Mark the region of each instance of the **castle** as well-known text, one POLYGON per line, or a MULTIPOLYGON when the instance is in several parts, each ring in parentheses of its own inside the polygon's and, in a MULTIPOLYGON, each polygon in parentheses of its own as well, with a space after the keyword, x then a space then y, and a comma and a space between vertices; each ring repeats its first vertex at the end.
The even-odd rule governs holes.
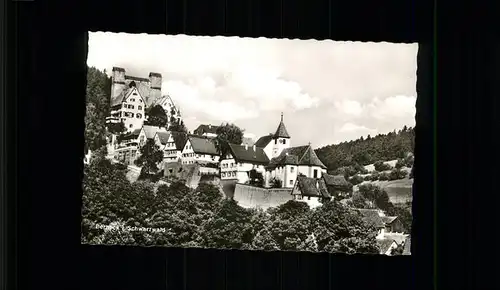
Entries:
POLYGON ((162 96, 161 90, 162 82, 162 77, 161 73, 149 72, 149 78, 145 78, 127 75, 124 68, 114 67, 113 66, 111 80, 112 78, 110 104, 110 116, 105 120, 109 123, 116 123, 123 122, 127 131, 132 132, 136 130, 141 129, 144 123, 147 119, 146 113, 146 109, 150 108, 156 105, 162 106, 166 113, 169 121, 173 118, 180 120, 180 112, 168 95, 162 96))

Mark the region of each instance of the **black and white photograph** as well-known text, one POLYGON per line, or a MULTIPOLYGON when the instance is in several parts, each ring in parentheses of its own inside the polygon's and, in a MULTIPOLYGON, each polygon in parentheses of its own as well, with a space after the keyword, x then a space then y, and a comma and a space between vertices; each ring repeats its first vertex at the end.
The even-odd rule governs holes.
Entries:
POLYGON ((416 101, 417 43, 355 42, 324 40, 310 40, 89 32, 83 164, 81 243, 92 245, 116 245, 273 251, 299 251, 396 256, 411 255, 412 197, 416 101))

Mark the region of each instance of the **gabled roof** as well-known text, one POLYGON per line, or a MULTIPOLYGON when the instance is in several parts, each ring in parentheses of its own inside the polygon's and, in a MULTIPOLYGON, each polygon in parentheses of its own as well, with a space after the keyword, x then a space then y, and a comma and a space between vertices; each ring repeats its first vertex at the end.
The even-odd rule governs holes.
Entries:
POLYGON ((168 140, 169 140, 170 134, 169 132, 158 131, 156 134, 158 137, 160 141, 160 143, 164 145, 167 144, 168 140))
POLYGON ((352 188, 352 184, 347 181, 344 176, 340 175, 331 175, 323 172, 322 177, 327 185, 335 188, 344 190, 346 189, 350 189, 352 188))
POLYGON ((329 198, 330 196, 328 192, 325 184, 323 180, 321 179, 309 178, 305 176, 301 175, 300 174, 297 178, 297 186, 300 191, 302 196, 321 197, 325 197, 329 198))
POLYGON ((219 126, 215 126, 210 124, 206 125, 207 124, 202 124, 201 126, 200 124, 198 128, 193 131, 197 133, 195 134, 200 134, 207 133, 216 134, 216 132, 219 126))
POLYGON ((396 220, 397 218, 397 216, 383 216, 382 219, 386 225, 390 224, 396 220))
POLYGON ((176 149, 179 150, 183 150, 184 147, 187 141, 187 134, 183 132, 171 132, 171 135, 174 141, 176 149))
POLYGON ((274 138, 290 138, 290 136, 287 131, 283 121, 283 114, 281 114, 281 120, 276 131, 274 135, 274 138))
POLYGON ((142 129, 144 130, 147 139, 153 139, 157 132, 167 132, 166 129, 155 126, 145 125, 144 124, 142 129))
POLYGON ((265 165, 269 164, 269 160, 263 148, 250 146, 231 144, 229 144, 230 149, 232 155, 237 162, 265 165))
POLYGON ((394 240, 390 239, 384 239, 380 240, 377 240, 377 243, 380 249, 380 254, 385 254, 390 248, 393 244, 393 243, 397 243, 394 240))
POLYGON ((381 228, 385 227, 385 224, 382 218, 379 214, 379 211, 374 209, 356 209, 362 214, 363 218, 363 221, 368 224, 373 226, 376 228, 381 228))
POLYGON ((190 143, 194 152, 199 154, 218 155, 220 155, 219 154, 215 146, 215 144, 214 139, 210 138, 205 138, 200 136, 188 135, 188 140, 190 143))
POLYGON ((406 255, 411 255, 411 236, 409 236, 405 239, 403 253, 401 254, 406 255))
POLYGON ((317 166, 326 169, 326 167, 317 156, 316 154, 310 145, 306 145, 304 146, 292 147, 284 149, 278 157, 272 159, 269 166, 274 167, 280 165, 294 165, 317 166), (288 156, 297 156, 296 164, 294 158, 286 157, 288 156))
POLYGON ((116 97, 111 99, 111 101, 110 106, 113 107, 119 105, 121 105, 135 90, 138 95, 143 101, 145 104, 145 100, 143 94, 145 92, 141 92, 140 89, 135 86, 133 86, 122 90, 116 97))
POLYGON ((254 144, 256 147, 260 147, 265 148, 273 139, 273 134, 271 133, 268 135, 266 135, 259 138, 254 144))

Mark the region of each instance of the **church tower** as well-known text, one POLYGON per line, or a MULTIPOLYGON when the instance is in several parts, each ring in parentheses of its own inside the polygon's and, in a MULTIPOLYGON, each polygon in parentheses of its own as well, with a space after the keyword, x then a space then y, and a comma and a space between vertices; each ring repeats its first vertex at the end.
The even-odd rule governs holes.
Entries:
POLYGON ((280 155, 283 150, 290 147, 290 138, 291 138, 287 131, 283 121, 283 113, 281 113, 281 120, 275 133, 273 137, 273 149, 272 158, 274 158, 280 155))

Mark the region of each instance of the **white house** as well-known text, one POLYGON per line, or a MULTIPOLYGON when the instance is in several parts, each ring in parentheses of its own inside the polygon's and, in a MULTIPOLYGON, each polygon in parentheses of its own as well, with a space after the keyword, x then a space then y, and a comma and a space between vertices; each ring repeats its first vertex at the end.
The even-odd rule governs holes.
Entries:
POLYGON ((156 126, 144 125, 139 132, 137 140, 139 147, 141 147, 145 144, 147 140, 152 139, 154 140, 155 136, 157 132, 168 132, 165 128, 161 128, 156 126))
POLYGON ((228 180, 233 179, 240 183, 245 183, 249 181, 251 172, 252 170, 265 176, 265 166, 269 164, 269 160, 263 148, 254 146, 230 144, 230 151, 220 164, 220 172, 222 180, 228 180))
POLYGON ((122 122, 128 132, 131 132, 142 127, 145 119, 145 100, 141 95, 134 82, 133 81, 129 84, 130 88, 121 91, 120 95, 113 99, 112 98, 110 117, 107 118, 107 122, 112 123, 117 123, 122 122))
POLYGON ((205 137, 193 135, 188 135, 186 143, 182 151, 182 157, 181 155, 182 164, 186 165, 198 163, 199 164, 211 164, 217 166, 219 159, 219 155, 217 150, 213 139, 205 137))
POLYGON ((293 189, 291 193, 294 200, 301 201, 306 203, 312 208, 314 208, 321 205, 323 201, 328 201, 332 198, 328 191, 327 187, 323 179, 319 178, 312 178, 299 174, 294 185, 293 189))
POLYGON ((322 173, 326 173, 326 167, 317 156, 310 144, 303 146, 291 147, 291 138, 287 131, 286 127, 283 120, 283 114, 281 114, 281 119, 279 124, 275 133, 261 137, 254 145, 263 149, 270 161, 266 167, 265 180, 265 186, 270 187, 275 180, 281 181, 281 186, 285 188, 294 188, 298 173, 307 177, 314 178, 321 178, 322 173))

